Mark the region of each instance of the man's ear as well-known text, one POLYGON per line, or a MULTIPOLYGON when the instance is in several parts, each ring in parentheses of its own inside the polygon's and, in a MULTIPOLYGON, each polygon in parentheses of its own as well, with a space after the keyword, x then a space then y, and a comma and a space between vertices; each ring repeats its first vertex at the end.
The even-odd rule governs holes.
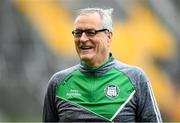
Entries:
POLYGON ((112 32, 108 32, 108 34, 107 34, 109 41, 108 39, 108 43, 111 43, 112 42, 112 38, 113 34, 112 32))
POLYGON ((108 39, 107 40, 108 47, 110 47, 112 40, 112 32, 108 32, 107 35, 108 39))

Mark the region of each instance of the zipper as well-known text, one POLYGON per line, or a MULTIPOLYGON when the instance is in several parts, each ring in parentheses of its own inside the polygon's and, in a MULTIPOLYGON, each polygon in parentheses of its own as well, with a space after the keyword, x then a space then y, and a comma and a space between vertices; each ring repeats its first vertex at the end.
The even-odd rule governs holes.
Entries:
POLYGON ((94 70, 92 75, 90 85, 91 83, 91 92, 90 90, 91 94, 91 97, 90 102, 94 102, 95 100, 95 95, 94 97, 95 93, 96 89, 95 91, 96 84, 95 79, 95 73, 94 70))

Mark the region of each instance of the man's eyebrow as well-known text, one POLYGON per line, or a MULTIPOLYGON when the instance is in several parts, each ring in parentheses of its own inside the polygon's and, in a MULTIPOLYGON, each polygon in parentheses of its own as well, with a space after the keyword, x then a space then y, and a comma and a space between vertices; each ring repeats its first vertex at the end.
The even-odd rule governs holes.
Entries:
POLYGON ((77 28, 74 30, 83 30, 81 31, 88 30, 97 30, 94 28, 89 28, 83 29, 77 28))

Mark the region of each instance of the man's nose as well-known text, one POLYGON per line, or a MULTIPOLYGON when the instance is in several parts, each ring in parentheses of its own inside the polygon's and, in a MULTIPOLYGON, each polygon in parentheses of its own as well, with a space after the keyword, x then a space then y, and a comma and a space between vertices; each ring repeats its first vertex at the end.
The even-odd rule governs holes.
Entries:
POLYGON ((83 32, 80 38, 80 41, 85 41, 89 40, 88 36, 84 33, 86 32, 83 32))

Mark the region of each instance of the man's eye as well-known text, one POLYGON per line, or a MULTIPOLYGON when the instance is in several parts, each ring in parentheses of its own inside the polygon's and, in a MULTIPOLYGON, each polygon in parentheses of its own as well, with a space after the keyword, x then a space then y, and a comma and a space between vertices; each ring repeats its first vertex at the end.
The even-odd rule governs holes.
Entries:
POLYGON ((81 35, 82 33, 82 31, 75 31, 75 33, 74 31, 75 35, 81 35))
POLYGON ((86 31, 86 34, 92 36, 96 34, 95 31, 86 31))

